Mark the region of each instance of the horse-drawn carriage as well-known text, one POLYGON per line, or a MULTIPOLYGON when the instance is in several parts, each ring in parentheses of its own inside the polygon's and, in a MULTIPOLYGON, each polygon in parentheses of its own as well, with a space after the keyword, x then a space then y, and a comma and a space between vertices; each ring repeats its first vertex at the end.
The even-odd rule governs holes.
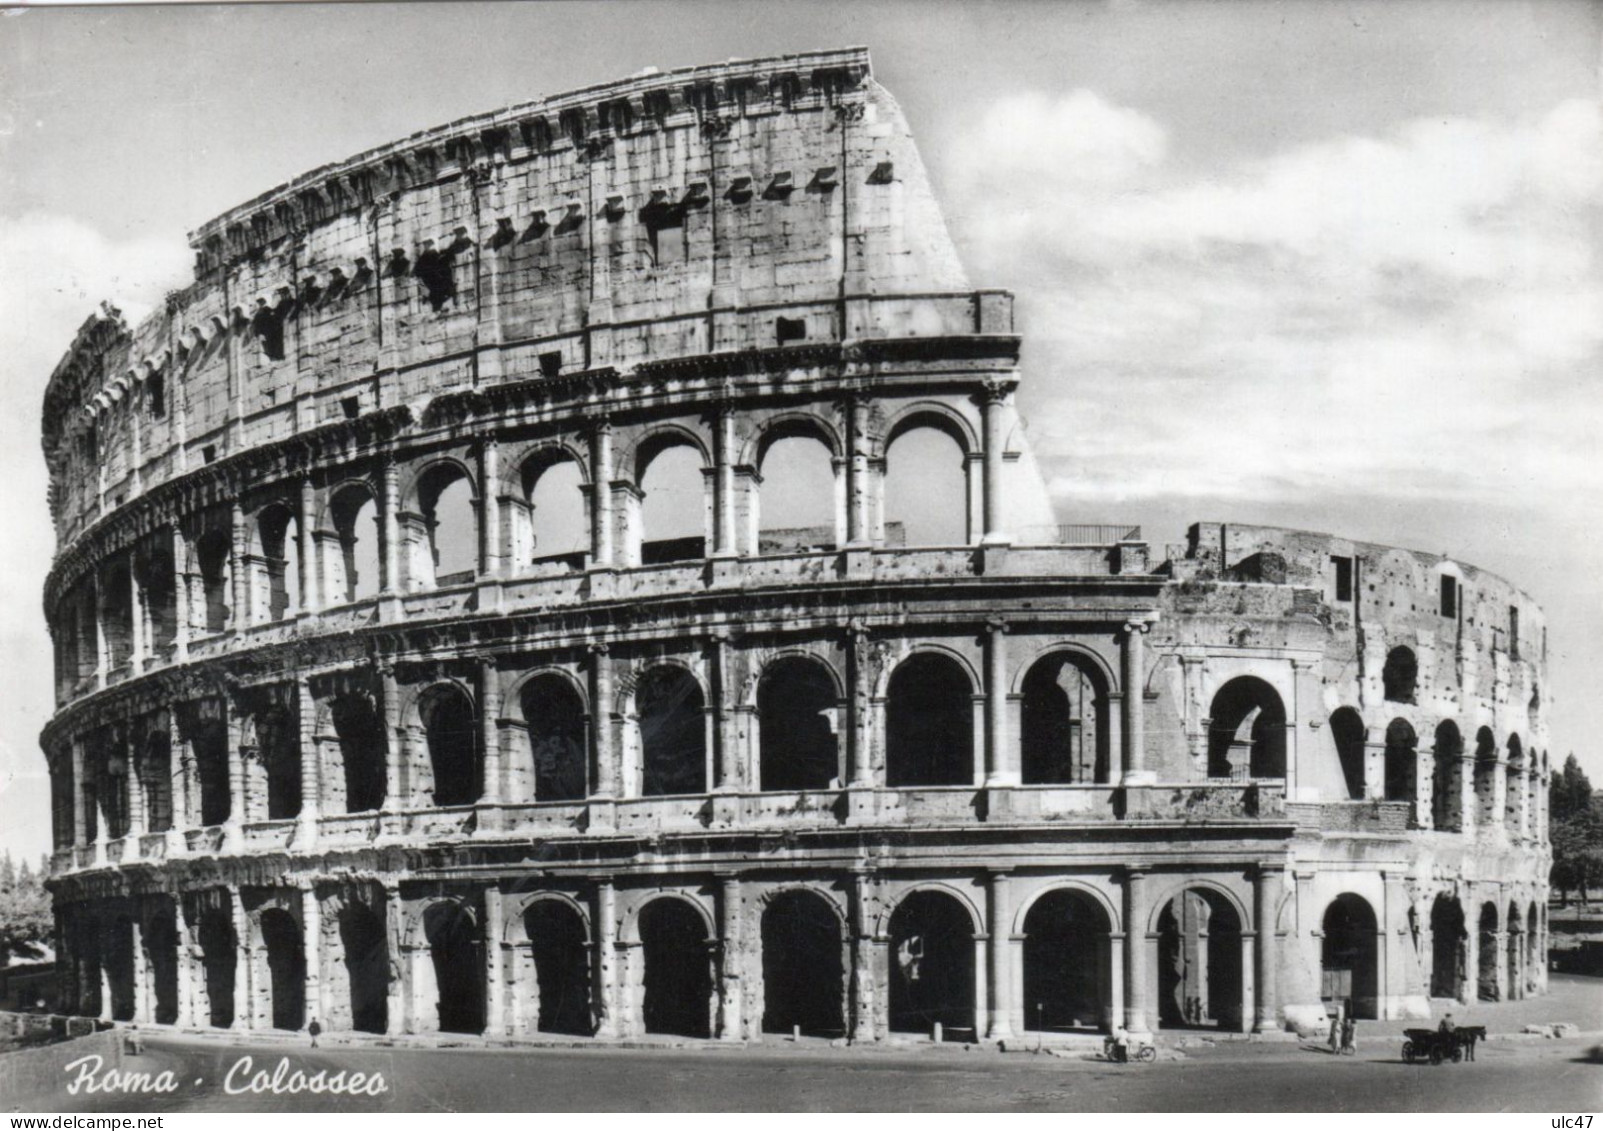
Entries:
POLYGON ((1406 1061, 1427 1060, 1434 1065, 1439 1065, 1445 1060, 1460 1062, 1477 1041, 1485 1039, 1486 1032, 1483 1026, 1464 1026, 1446 1032, 1429 1029, 1406 1029, 1402 1053, 1406 1061))

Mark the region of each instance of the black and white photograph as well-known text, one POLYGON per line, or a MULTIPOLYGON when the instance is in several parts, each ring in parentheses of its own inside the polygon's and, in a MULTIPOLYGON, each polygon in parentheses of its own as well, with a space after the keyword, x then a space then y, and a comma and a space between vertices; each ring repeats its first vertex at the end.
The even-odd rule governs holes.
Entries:
POLYGON ((919 1122, 945 1112, 1148 1113, 1403 1113, 1444 1128, 1488 1112, 1510 1127, 1587 1131, 1603 1092, 1603 3, 1586 0, 424 0, 362 3, 26 5, 0 9, 0 1101, 13 1129, 120 1112, 129 1131, 241 1113, 872 1112, 919 1122))

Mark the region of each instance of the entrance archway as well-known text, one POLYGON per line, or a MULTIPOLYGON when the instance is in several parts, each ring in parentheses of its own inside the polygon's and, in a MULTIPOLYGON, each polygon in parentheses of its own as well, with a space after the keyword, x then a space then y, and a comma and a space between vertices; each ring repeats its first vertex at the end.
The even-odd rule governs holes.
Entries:
POLYGON ((198 930, 203 959, 205 984, 208 1002, 209 1023, 212 1027, 226 1029, 232 1027, 234 1020, 234 994, 236 971, 236 939, 230 916, 219 909, 202 913, 198 930))
POLYGON ((1457 899, 1440 893, 1433 902, 1431 914, 1432 952, 1431 996, 1436 997, 1462 999, 1467 975, 1467 936, 1463 911, 1457 899))
POLYGON ((150 961, 150 972, 153 989, 153 1020, 159 1024, 176 1024, 178 1012, 178 938, 175 913, 169 906, 152 914, 148 922, 145 939, 150 961))
POLYGON ((670 897, 653 899, 640 910, 639 931, 643 954, 643 1019, 646 1031, 700 1038, 711 1036, 712 979, 707 928, 701 916, 683 900, 670 897))
POLYGON ((271 908, 261 913, 260 931, 269 977, 272 1013, 272 1026, 276 1029, 298 1031, 305 1023, 305 987, 306 963, 300 926, 288 912, 277 908, 271 908))
POLYGON ((1169 901, 1158 918, 1159 1025, 1164 1028, 1206 1027, 1240 1032, 1244 1022, 1242 925, 1236 909, 1220 893, 1204 888, 1191 888, 1169 901))
POLYGON ((135 1015, 135 965, 133 927, 130 918, 120 915, 108 923, 105 943, 102 951, 111 999, 110 1004, 112 1019, 120 1021, 132 1021, 135 1015))
POLYGON ((845 1034, 843 1003, 844 971, 840 921, 825 899, 814 892, 790 891, 777 894, 764 910, 761 923, 764 1004, 763 1031, 789 1034, 797 1026, 806 1035, 835 1037, 845 1034))
POLYGON ((1024 920, 1023 962, 1024 1026, 1027 1030, 1057 1032, 1105 1029, 1110 1019, 1112 997, 1110 933, 1111 927, 1105 912, 1092 898, 1074 890, 1061 889, 1045 893, 1032 904, 1024 920))
POLYGON ((578 912, 568 904, 556 899, 545 898, 535 901, 524 914, 524 929, 530 944, 538 997, 537 1031, 579 1035, 592 1034, 589 947, 585 926, 578 912))
POLYGON ((388 1023, 389 954, 383 920, 366 905, 352 901, 340 911, 338 922, 349 989, 352 1028, 360 1032, 385 1033, 388 1023))
POLYGON ((1493 903, 1484 903, 1481 908, 1478 924, 1478 945, 1477 996, 1480 1001, 1497 1001, 1501 999, 1498 981, 1498 969, 1501 959, 1498 944, 1498 911, 1493 903))
POLYGON ((1324 914, 1321 954, 1322 976, 1322 997, 1328 1001, 1351 1001, 1352 1010, 1349 1015, 1358 1018, 1377 1019, 1379 1014, 1378 926, 1375 914, 1369 903, 1357 894, 1345 893, 1335 899, 1324 914))
POLYGON ((478 923, 471 909, 453 902, 432 905, 424 914, 424 932, 429 948, 438 994, 438 1027, 441 1032, 481 1033, 485 1026, 485 992, 483 942, 478 923))
POLYGON ((974 920, 955 897, 936 891, 918 891, 907 896, 891 915, 889 937, 891 963, 889 1005, 889 1026, 892 1031, 930 1033, 936 1021, 942 1024, 949 1039, 975 1032, 974 1000, 975 974, 974 920))

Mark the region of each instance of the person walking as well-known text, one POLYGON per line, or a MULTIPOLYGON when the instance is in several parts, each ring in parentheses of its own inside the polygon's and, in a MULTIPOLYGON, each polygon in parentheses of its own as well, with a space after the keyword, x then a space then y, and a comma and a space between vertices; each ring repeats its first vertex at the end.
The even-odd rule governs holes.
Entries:
POLYGON ((308 1024, 307 1029, 310 1039, 310 1048, 318 1048, 318 1039, 322 1031, 322 1027, 317 1019, 313 1017, 308 1024))
POLYGON ((1338 1056, 1340 1052, 1345 1020, 1345 1012, 1342 1004, 1339 1000, 1335 1006, 1335 1015, 1330 1019, 1329 1039, 1330 1051, 1338 1056))

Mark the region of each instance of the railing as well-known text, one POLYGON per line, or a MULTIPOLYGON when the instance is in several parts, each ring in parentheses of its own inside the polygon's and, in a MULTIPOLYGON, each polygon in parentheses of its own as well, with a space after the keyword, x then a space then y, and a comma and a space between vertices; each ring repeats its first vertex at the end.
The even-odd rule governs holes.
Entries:
POLYGON ((1139 525, 1119 524, 1036 524, 1022 527, 1014 532, 1015 541, 1021 545, 1110 546, 1123 542, 1142 540, 1142 529, 1139 525))

